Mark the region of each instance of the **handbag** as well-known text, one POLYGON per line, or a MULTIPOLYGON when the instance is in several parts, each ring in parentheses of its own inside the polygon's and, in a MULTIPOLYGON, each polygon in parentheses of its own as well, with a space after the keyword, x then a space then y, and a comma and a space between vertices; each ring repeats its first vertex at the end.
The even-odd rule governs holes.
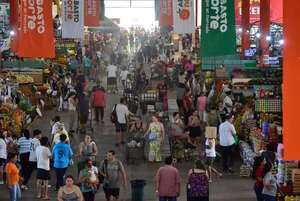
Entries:
POLYGON ((117 123, 117 115, 116 111, 117 103, 114 107, 113 111, 111 112, 110 119, 112 123, 117 123))
MULTIPOLYGON (((102 185, 104 182, 105 176, 103 174, 99 173, 98 176, 99 184, 99 188, 101 183, 102 185)), ((103 173, 106 175, 107 175, 107 161, 105 158, 103 167, 102 172, 103 173)))
POLYGON ((149 141, 155 141, 157 138, 157 134, 154 132, 150 132, 149 135, 149 141))

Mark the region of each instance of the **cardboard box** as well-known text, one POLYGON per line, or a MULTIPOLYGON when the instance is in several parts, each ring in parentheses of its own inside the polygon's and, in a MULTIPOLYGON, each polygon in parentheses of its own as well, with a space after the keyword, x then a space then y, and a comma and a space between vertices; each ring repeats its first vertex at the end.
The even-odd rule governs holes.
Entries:
POLYGON ((217 127, 206 127, 205 130, 205 137, 208 138, 217 138, 217 127))

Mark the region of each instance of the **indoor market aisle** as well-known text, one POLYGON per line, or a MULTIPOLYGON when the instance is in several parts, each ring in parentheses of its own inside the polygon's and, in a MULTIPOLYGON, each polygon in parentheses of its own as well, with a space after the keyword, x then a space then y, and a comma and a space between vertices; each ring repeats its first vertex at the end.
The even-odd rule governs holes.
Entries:
MULTIPOLYGON (((210 190, 210 201, 254 201, 255 199, 253 191, 253 180, 241 178, 237 175, 230 175, 214 181, 211 185, 210 190)), ((93 138, 99 148, 99 160, 103 160, 106 150, 115 149, 119 158, 124 162, 125 151, 124 147, 116 148, 114 144, 116 135, 114 126, 109 119, 109 115, 112 107, 119 102, 119 95, 110 94, 108 97, 108 104, 105 113, 105 124, 94 124, 94 131, 93 138)), ((151 164, 147 162, 137 162, 131 165, 126 165, 126 169, 128 173, 128 177, 129 181, 135 179, 144 179, 148 182, 145 188, 145 201, 152 201, 156 200, 154 193, 155 192, 154 181, 154 177, 157 170, 162 164, 151 164)), ((33 127, 35 129, 41 129, 44 135, 49 135, 50 129, 50 119, 59 114, 64 122, 68 122, 69 118, 67 112, 46 111, 48 112, 44 112, 44 117, 36 121, 33 127)), ((186 201, 186 181, 188 169, 192 167, 192 162, 184 162, 178 164, 178 168, 182 177, 181 194, 179 201, 186 201)), ((23 191, 22 200, 25 201, 32 201, 36 197, 35 186, 35 172, 30 180, 29 189, 28 191, 23 191)), ((9 201, 9 194, 6 186, 2 185, 0 188, 1 201, 9 201)), ((77 134, 72 139, 72 146, 75 153, 79 142, 83 139, 84 135, 77 134)), ((129 185, 128 191, 121 190, 121 200, 126 201, 131 199, 131 189, 129 185)), ((174 97, 174 93, 171 93, 169 102, 170 106, 170 112, 175 109, 176 106, 174 97)), ((96 201, 105 200, 102 188, 96 195, 96 201)), ((76 167, 74 166, 68 169, 68 174, 72 174, 76 179, 77 175, 76 167)), ((51 200, 56 200, 56 193, 53 187, 50 190, 51 200)), ((168 142, 165 142, 163 155, 168 155, 169 151, 168 146, 168 142)), ((53 170, 50 184, 54 187, 55 181, 55 175, 53 170)))

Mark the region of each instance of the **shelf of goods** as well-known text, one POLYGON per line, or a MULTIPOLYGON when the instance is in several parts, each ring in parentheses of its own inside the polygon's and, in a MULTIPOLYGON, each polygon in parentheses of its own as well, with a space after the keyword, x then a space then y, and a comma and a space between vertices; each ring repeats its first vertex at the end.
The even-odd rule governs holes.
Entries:
POLYGON ((263 138, 261 129, 257 128, 252 128, 254 129, 251 129, 250 133, 250 137, 249 137, 252 143, 253 148, 254 152, 258 154, 258 153, 266 147, 267 142, 265 142, 264 138, 263 138))
POLYGON ((293 190, 293 192, 296 193, 300 193, 300 169, 293 169, 292 172, 293 190))
POLYGON ((255 111, 258 112, 269 112, 280 113, 282 110, 282 101, 279 99, 257 99, 255 102, 255 111))

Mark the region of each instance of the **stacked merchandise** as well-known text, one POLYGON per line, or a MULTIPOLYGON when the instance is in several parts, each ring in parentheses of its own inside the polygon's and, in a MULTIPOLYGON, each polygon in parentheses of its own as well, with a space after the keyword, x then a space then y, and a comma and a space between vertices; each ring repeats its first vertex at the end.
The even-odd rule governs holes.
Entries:
POLYGON ((141 101, 144 102, 154 102, 158 101, 158 94, 157 90, 149 90, 145 93, 141 94, 141 101))
POLYGON ((296 195, 298 196, 285 196, 284 201, 300 201, 300 196, 296 195))
POLYGON ((286 161, 285 164, 286 168, 285 166, 285 175, 286 181, 292 181, 292 173, 293 169, 297 169, 298 167, 298 162, 296 161, 297 162, 293 161, 286 161))
POLYGON ((281 100, 279 99, 259 99, 255 101, 255 111, 258 112, 273 112, 278 113, 282 111, 281 108, 281 100))
POLYGON ((300 169, 293 169, 292 172, 293 189, 293 193, 300 193, 300 169))
POLYGON ((243 141, 240 141, 240 153, 243 160, 243 164, 240 168, 240 176, 243 177, 249 177, 251 174, 251 170, 254 163, 254 160, 255 154, 251 148, 249 144, 243 141))
POLYGON ((250 140, 251 140, 254 152, 258 154, 259 152, 265 148, 266 144, 263 138, 261 129, 257 128, 253 128, 252 130, 251 128, 250 135, 250 140))

